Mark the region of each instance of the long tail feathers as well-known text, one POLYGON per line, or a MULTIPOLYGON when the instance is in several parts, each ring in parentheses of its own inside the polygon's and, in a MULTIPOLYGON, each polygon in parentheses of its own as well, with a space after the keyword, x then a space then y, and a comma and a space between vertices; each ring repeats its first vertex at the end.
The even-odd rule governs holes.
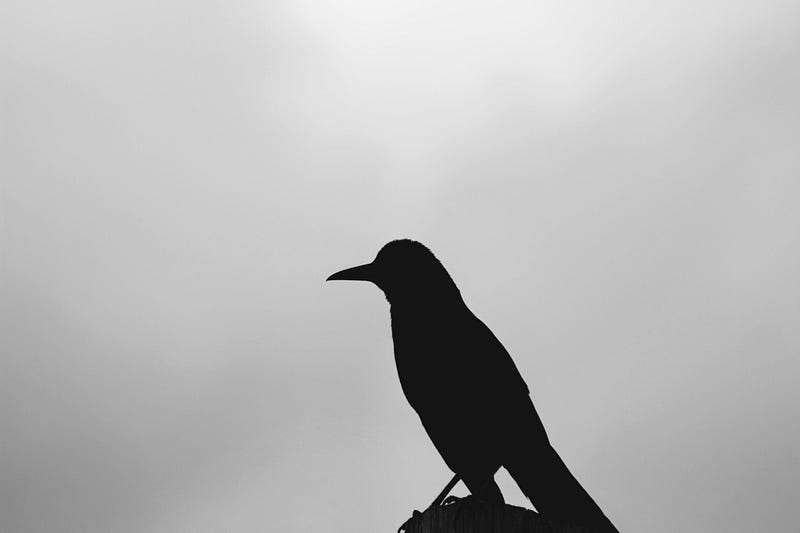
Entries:
POLYGON ((548 444, 546 449, 538 450, 523 462, 518 461, 514 464, 508 464, 506 468, 528 498, 542 515, 560 521, 582 525, 601 532, 616 532, 618 531, 572 474, 552 447, 548 444))
POLYGON ((599 532, 619 533, 619 532, 569 470, 558 454, 550 444, 541 422, 531 401, 517 419, 526 421, 518 427, 525 427, 522 435, 517 435, 504 466, 541 515, 563 522, 577 524, 599 532))

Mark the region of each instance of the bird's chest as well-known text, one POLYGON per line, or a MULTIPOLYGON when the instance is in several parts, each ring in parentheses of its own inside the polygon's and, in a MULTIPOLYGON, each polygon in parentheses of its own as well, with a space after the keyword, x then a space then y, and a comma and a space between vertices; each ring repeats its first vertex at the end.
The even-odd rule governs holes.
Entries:
POLYGON ((426 410, 443 404, 452 392, 458 368, 456 362, 458 349, 447 324, 433 316, 421 313, 415 316, 396 316, 393 312, 392 321, 392 331, 395 358, 399 379, 404 393, 409 402, 420 415, 426 410))

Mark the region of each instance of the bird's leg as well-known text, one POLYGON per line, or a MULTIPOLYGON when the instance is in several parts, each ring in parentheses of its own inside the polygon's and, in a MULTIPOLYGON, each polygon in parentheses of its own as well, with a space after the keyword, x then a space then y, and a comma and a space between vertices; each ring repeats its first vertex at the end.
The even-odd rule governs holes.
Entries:
POLYGON ((502 493, 491 475, 482 483, 476 482, 474 477, 470 478, 470 481, 464 480, 466 485, 470 490, 471 494, 463 498, 451 496, 446 499, 444 505, 454 505, 454 513, 452 518, 451 529, 455 531, 457 522, 462 519, 462 514, 466 511, 468 515, 477 513, 481 507, 487 504, 504 504, 504 499, 502 493))
POLYGON ((442 505, 449 493, 460 480, 459 474, 455 474, 445 487, 431 504, 428 508, 436 506, 442 505))
MULTIPOLYGON (((445 498, 461 478, 458 474, 455 474, 445 487, 436 498, 426 509, 427 510, 437 506, 442 505, 445 498)), ((398 533, 408 530, 408 526, 414 521, 422 515, 418 510, 414 510, 411 517, 398 528, 398 533)))
MULTIPOLYGON (((476 479, 481 479, 473 476, 468 479, 464 479, 464 483, 470 491, 470 495, 463 498, 452 496, 447 497, 441 504, 446 505, 464 500, 470 500, 479 501, 487 503, 505 503, 502 493, 493 478, 495 473, 491 473, 483 482, 476 482, 476 479)), ((456 480, 454 479, 453 486, 456 480)))

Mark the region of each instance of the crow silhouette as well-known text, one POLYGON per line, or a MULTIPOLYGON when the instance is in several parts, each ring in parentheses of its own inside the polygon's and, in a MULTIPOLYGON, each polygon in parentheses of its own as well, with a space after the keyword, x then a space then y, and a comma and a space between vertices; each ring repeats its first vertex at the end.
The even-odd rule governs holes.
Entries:
POLYGON ((467 308, 457 287, 444 267, 428 248, 418 242, 404 239, 388 242, 371 263, 343 270, 330 276, 327 280, 359 280, 372 282, 383 291, 390 305, 391 323, 395 360, 403 393, 419 416, 426 431, 448 467, 462 479, 474 497, 489 502, 503 503, 503 496, 493 477, 501 466, 505 468, 542 516, 604 532, 618 531, 572 474, 551 445, 530 397, 528 388, 507 351, 487 326, 467 308))

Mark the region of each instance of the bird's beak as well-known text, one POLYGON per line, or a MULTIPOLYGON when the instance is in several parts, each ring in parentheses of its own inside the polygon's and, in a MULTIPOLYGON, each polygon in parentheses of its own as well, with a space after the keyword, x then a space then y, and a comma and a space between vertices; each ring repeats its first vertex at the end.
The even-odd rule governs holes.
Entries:
POLYGON ((367 264, 361 265, 355 267, 344 269, 329 276, 326 281, 343 280, 374 281, 374 266, 371 262, 367 264))

